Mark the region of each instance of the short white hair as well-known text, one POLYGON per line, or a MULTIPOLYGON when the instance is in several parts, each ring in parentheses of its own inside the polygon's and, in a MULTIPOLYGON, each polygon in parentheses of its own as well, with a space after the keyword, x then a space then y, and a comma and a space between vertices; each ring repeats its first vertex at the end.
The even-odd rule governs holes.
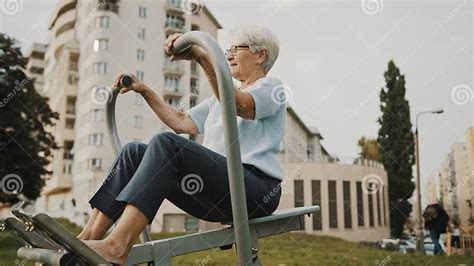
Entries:
POLYGON ((272 68, 279 55, 279 42, 277 37, 275 33, 268 29, 262 26, 258 25, 253 25, 249 26, 240 26, 235 29, 232 33, 231 37, 232 45, 249 45, 252 53, 257 53, 263 49, 267 51, 267 56, 262 65, 266 73, 272 68))

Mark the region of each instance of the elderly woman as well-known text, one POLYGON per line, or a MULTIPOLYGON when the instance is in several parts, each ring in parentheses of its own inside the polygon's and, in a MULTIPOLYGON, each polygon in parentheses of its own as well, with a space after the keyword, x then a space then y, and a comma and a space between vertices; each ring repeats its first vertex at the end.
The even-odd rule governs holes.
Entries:
MULTIPOLYGON (((134 77, 132 85, 121 89, 120 93, 125 93, 131 90, 141 94, 158 117, 175 132, 161 133, 153 137, 147 145, 142 143, 128 143, 114 162, 108 175, 98 191, 89 202, 93 210, 89 221, 78 237, 107 260, 114 263, 124 263, 130 249, 147 224, 151 224, 162 202, 166 199, 181 209, 197 218, 211 222, 232 221, 232 212, 223 134, 224 130, 216 76, 208 56, 201 47, 193 46, 187 51, 170 57, 170 60, 196 60, 204 70, 209 81, 214 95, 204 100, 199 104, 185 112, 181 112, 163 102, 154 91, 134 77), (179 133, 193 134, 204 133, 204 140, 202 145, 178 135, 179 133), (188 178, 194 178, 198 181, 199 189, 190 190, 185 184, 188 178), (111 226, 121 217, 116 226, 108 236, 102 239, 111 226)), ((234 89, 236 102, 237 118, 244 174, 248 217, 253 218, 269 215, 277 208, 281 196, 279 185, 284 177, 276 155, 284 133, 285 105, 275 100, 274 93, 283 86, 277 78, 265 77, 278 58, 279 44, 275 34, 263 27, 253 26, 238 28, 232 38, 232 45, 225 53, 233 77, 240 82, 240 86, 234 89), (272 192, 278 191, 275 196, 272 192)), ((175 34, 168 38, 163 49, 170 50, 180 34, 175 34)), ((113 86, 119 84, 120 75, 113 86)))

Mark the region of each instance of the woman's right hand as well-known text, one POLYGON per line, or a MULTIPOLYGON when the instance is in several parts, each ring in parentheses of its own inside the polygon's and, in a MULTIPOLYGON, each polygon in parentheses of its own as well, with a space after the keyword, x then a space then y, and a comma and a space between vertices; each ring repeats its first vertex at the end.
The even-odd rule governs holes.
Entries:
POLYGON ((117 87, 120 88, 120 94, 123 94, 129 91, 134 91, 141 94, 142 93, 149 89, 147 85, 138 80, 134 74, 120 73, 116 78, 113 87, 117 87), (129 75, 132 79, 132 83, 130 86, 126 87, 121 87, 120 82, 121 78, 125 75, 129 75))
MULTIPOLYGON (((197 60, 201 53, 205 53, 205 51, 200 47, 196 45, 192 45, 190 49, 185 50, 180 53, 173 55, 169 56, 171 61, 182 60, 186 60, 188 61, 193 60, 197 60)), ((181 33, 177 33, 170 35, 166 41, 165 42, 164 48, 165 52, 169 52, 173 47, 175 41, 182 35, 184 34, 181 33)))

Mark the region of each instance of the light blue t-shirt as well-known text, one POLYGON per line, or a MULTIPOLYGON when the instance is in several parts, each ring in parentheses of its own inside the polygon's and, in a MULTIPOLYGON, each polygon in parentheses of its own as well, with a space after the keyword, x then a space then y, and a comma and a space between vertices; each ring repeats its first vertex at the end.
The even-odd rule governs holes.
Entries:
MULTIPOLYGON (((242 161, 244 163, 253 165, 268 175, 278 179, 283 180, 283 172, 277 158, 280 143, 284 136, 285 118, 285 104, 279 97, 284 89, 283 85, 279 79, 272 77, 265 77, 258 80, 252 85, 242 90, 251 94, 255 104, 255 120, 243 119, 237 115, 237 120, 242 161)), ((224 134, 224 127, 221 112, 220 102, 213 96, 204 100, 196 106, 186 111, 195 124, 199 133, 204 133, 204 139, 202 145, 226 157, 224 134)))

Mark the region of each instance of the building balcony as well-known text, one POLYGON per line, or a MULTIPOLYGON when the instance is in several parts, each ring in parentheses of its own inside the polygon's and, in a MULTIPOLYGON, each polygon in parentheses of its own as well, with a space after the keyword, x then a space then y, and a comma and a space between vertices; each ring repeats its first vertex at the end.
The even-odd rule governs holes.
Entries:
POLYGON ((167 17, 165 25, 165 33, 169 35, 170 35, 174 33, 184 33, 185 31, 184 29, 185 23, 183 18, 180 19, 176 18, 167 17))
POLYGON ((58 174, 59 175, 54 175, 48 180, 45 182, 47 183, 44 190, 44 194, 46 195, 50 195, 67 192, 68 191, 72 188, 72 176, 70 175, 58 174))
POLYGON ((181 0, 167 0, 165 4, 165 10, 169 12, 173 12, 179 14, 183 14, 184 12, 181 7, 181 0))
POLYGON ((29 58, 28 61, 27 66, 26 64, 26 69, 37 68, 44 69, 46 66, 46 62, 42 59, 33 58, 29 58))
POLYGON ((165 87, 163 90, 163 96, 165 97, 178 99, 184 96, 184 93, 179 91, 178 88, 171 88, 165 87))
POLYGON ((119 7, 118 0, 97 0, 96 3, 96 9, 102 11, 109 11, 118 14, 119 12, 119 7))
MULTIPOLYGON (((179 62, 173 62, 165 61, 164 65, 163 66, 163 73, 169 75, 177 76, 181 76, 184 75, 184 70, 181 63, 179 62)), ((167 60, 166 58, 165 60, 167 60)))

